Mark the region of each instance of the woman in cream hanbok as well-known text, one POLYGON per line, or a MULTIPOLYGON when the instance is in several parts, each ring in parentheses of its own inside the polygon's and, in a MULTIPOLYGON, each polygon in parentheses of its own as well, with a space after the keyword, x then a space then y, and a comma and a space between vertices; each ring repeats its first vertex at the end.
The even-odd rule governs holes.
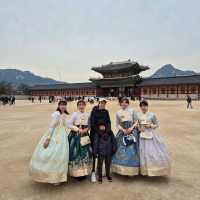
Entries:
POLYGON ((68 122, 68 128, 72 130, 69 134, 69 172, 70 176, 75 177, 80 179, 83 178, 91 173, 91 151, 90 140, 88 130, 89 132, 89 124, 88 126, 89 118, 89 113, 85 112, 86 105, 85 101, 81 100, 79 100, 77 104, 78 111, 73 113, 68 122))
POLYGON ((137 121, 137 116, 135 112, 130 108, 129 107, 129 101, 127 98, 123 98, 120 103, 121 109, 117 112, 116 117, 116 123, 117 127, 119 130, 117 136, 116 135, 118 149, 116 153, 113 157, 112 164, 112 172, 122 175, 129 176, 134 176, 139 174, 139 137, 137 128, 135 128, 137 121))
POLYGON ((66 182, 67 180, 68 168, 69 152, 68 135, 66 131, 67 123, 67 116, 68 112, 66 111, 66 107, 67 103, 64 101, 60 101, 58 105, 57 111, 52 114, 52 118, 49 127, 49 131, 42 137, 35 150, 32 157, 30 164, 30 175, 34 181, 38 182, 51 183, 57 185, 62 182, 66 182))
POLYGON ((140 171, 142 175, 149 176, 164 176, 169 175, 170 171, 170 161, 168 153, 166 147, 157 131, 156 130, 159 126, 159 124, 157 118, 154 113, 150 112, 148 112, 148 102, 144 100, 140 102, 140 106, 142 113, 139 114, 138 119, 139 126, 140 132, 140 171))

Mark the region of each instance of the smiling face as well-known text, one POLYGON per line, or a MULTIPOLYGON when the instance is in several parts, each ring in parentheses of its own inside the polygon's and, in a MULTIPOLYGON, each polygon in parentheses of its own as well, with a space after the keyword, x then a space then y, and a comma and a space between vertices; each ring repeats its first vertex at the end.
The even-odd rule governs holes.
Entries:
POLYGON ((143 114, 144 113, 148 112, 148 105, 143 105, 143 103, 140 107, 140 108, 143 114))
POLYGON ((60 104, 59 107, 60 110, 63 114, 66 110, 66 105, 62 104, 60 104))
POLYGON ((143 113, 149 112, 148 111, 148 105, 149 105, 147 101, 146 100, 142 100, 144 101, 141 101, 139 105, 142 112, 143 113))
POLYGON ((84 112, 86 108, 86 103, 81 101, 82 102, 79 102, 77 106, 79 111, 82 112, 84 112))
POLYGON ((129 105, 129 102, 125 100, 122 100, 120 104, 120 105, 122 109, 126 109, 129 105))
POLYGON ((67 106, 67 102, 63 101, 60 101, 58 105, 58 108, 61 113, 62 113, 66 112, 67 106))
POLYGON ((99 109, 105 109, 106 105, 106 101, 100 101, 99 104, 99 109))

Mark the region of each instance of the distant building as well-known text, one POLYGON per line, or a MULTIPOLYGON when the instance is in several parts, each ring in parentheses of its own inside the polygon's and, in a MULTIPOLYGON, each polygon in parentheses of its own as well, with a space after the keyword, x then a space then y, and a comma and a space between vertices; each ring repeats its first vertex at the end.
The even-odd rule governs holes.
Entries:
POLYGON ((166 78, 146 78, 142 79, 140 75, 141 72, 149 69, 149 67, 141 65, 139 63, 128 60, 124 62, 112 62, 106 65, 103 65, 99 67, 92 67, 92 70, 101 74, 102 78, 90 78, 90 82, 78 83, 71 83, 51 85, 40 85, 32 87, 31 91, 33 96, 65 96, 69 97, 92 96, 98 96, 117 97, 121 96, 136 97, 143 97, 149 99, 184 99, 188 94, 194 99, 200 99, 200 75, 185 76, 181 76, 166 78))
POLYGON ((31 92, 32 90, 32 96, 64 96, 71 97, 90 96, 99 96, 98 90, 94 84, 90 82, 85 82, 83 83, 75 83, 67 84, 69 83, 64 84, 46 85, 37 85, 33 87, 32 86, 31 92))
POLYGON ((165 78, 144 78, 143 80, 138 86, 140 89, 140 93, 142 97, 150 99, 185 99, 187 95, 189 95, 194 99, 200 99, 200 75, 193 75, 189 76, 181 76, 165 78))
POLYGON ((136 96, 140 95, 140 94, 137 88, 137 84, 139 84, 141 80, 140 74, 141 72, 149 69, 149 67, 140 65, 136 62, 134 62, 129 60, 125 62, 112 62, 106 65, 100 66, 102 67, 94 67, 91 69, 101 74, 103 78, 90 78, 90 79, 97 87, 101 89, 101 92, 103 96, 136 96))

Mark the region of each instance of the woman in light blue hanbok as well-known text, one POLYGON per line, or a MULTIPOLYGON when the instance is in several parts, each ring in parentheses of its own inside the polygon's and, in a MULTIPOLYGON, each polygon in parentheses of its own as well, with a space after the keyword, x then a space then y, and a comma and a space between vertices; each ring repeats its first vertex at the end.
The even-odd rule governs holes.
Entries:
POLYGON ((122 175, 130 176, 134 176, 139 174, 139 164, 140 166, 139 157, 139 141, 138 130, 135 128, 137 123, 137 116, 135 112, 130 108, 129 107, 129 101, 127 98, 123 98, 120 103, 121 109, 117 112, 116 117, 116 124, 118 129, 119 129, 118 133, 116 137, 118 146, 118 149, 116 153, 113 157, 112 164, 112 172, 122 175))
POLYGON ((68 168, 69 152, 68 135, 66 130, 67 124, 67 116, 68 112, 66 111, 66 107, 67 103, 64 101, 60 101, 58 105, 57 111, 52 114, 52 118, 49 127, 49 131, 42 137, 35 150, 32 157, 30 164, 30 175, 33 180, 37 182, 51 183, 57 185, 63 182, 67 181, 68 168))
POLYGON ((155 114, 151 112, 148 112, 148 102, 144 100, 140 102, 140 107, 142 112, 138 115, 138 123, 140 131, 140 171, 142 175, 149 176, 166 176, 170 174, 170 159, 168 153, 168 152, 164 143, 162 140, 160 135, 156 130, 159 126, 159 124, 157 118, 155 114))

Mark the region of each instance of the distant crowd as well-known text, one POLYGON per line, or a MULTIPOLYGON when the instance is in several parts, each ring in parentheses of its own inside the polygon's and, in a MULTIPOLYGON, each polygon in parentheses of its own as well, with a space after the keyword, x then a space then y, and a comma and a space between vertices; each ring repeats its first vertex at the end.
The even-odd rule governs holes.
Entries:
MULTIPOLYGON (((39 101, 41 104, 43 100, 44 101, 48 100, 49 103, 53 103, 53 104, 60 101, 62 99, 63 99, 67 102, 77 101, 82 99, 92 104, 94 104, 94 102, 99 100, 99 97, 88 97, 84 96, 78 97, 70 97, 64 96, 66 97, 49 96, 48 98, 46 97, 38 96, 40 97, 33 97, 33 96, 29 98, 29 101, 33 102, 31 103, 36 103, 34 102, 39 101)), ((115 97, 109 97, 106 99, 111 100, 119 100, 119 98, 115 97)))
POLYGON ((0 96, 0 104, 4 105, 8 105, 6 104, 10 105, 14 105, 16 100, 15 96, 0 96))
MULTIPOLYGON (((62 97, 53 96, 45 97, 41 96, 37 97, 32 96, 27 99, 33 103, 34 103, 37 101, 39 101, 41 104, 43 100, 44 101, 48 100, 48 102, 53 104, 60 101, 62 99, 64 99, 66 102, 78 101, 82 99, 90 103, 91 104, 95 104, 93 103, 98 102, 99 98, 100 97, 84 97, 86 96, 80 97, 67 97, 65 96, 64 98, 62 97)), ((0 105, 14 105, 16 100, 15 96, 13 95, 8 95, 10 96, 5 95, 1 95, 3 96, 0 96, 0 105)), ((190 95, 187 95, 186 102, 187 100, 187 109, 192 109, 193 107, 192 103, 192 99, 190 95)), ((108 97, 105 99, 112 101, 112 100, 116 100, 120 101, 120 97, 108 97)), ((137 99, 134 97, 130 97, 130 101, 131 100, 135 101, 137 99)), ((142 97, 139 97, 137 98, 139 101, 144 100, 142 97)))

